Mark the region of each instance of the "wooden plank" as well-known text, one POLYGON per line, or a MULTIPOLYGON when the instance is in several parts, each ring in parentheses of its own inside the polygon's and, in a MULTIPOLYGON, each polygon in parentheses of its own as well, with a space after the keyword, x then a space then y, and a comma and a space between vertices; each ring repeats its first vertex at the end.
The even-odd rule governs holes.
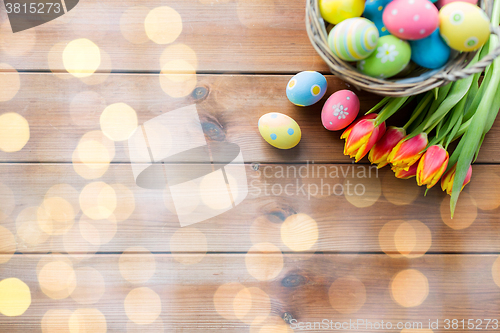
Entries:
MULTIPOLYGON (((120 252, 131 246, 142 246, 154 252, 184 251, 195 252, 245 252, 257 243, 271 242, 284 252, 304 251, 347 252, 385 252, 396 257, 404 256, 420 256, 427 252, 438 253, 485 253, 500 252, 499 234, 500 178, 500 166, 478 165, 474 167, 472 182, 463 191, 454 220, 449 219, 449 198, 437 186, 424 197, 423 190, 416 185, 414 180, 397 180, 389 169, 381 170, 377 178, 376 169, 360 166, 353 169, 353 165, 260 165, 258 172, 246 164, 248 194, 244 201, 231 210, 186 228, 181 229, 170 191, 144 189, 136 186, 130 164, 111 164, 102 178, 91 180, 84 179, 77 174, 71 164, 1 164, 0 169, 0 196, 1 226, 7 229, 3 252, 14 251, 25 253, 70 252, 120 252), (105 183, 114 186, 112 191, 105 183)), ((226 207, 222 198, 227 188, 224 182, 219 188, 215 181, 213 192, 193 182, 189 193, 201 193, 197 196, 179 197, 188 213, 199 207, 226 207)), ((230 185, 244 187, 244 181, 233 176, 229 169, 230 185)))
MULTIPOLYGON (((464 319, 467 329, 467 319, 483 319, 481 328, 485 329, 487 319, 497 319, 500 306, 500 290, 498 286, 498 255, 429 255, 419 259, 392 259, 384 255, 323 255, 257 254, 207 254, 198 262, 188 265, 182 262, 193 256, 151 255, 99 255, 91 261, 72 262, 70 258, 59 255, 50 256, 30 255, 17 256, 0 267, 0 276, 18 278, 29 286, 32 298, 31 305, 23 315, 18 317, 1 317, 0 326, 6 332, 52 332, 56 328, 73 330, 80 325, 94 325, 92 332, 104 332, 104 324, 109 332, 128 332, 138 328, 146 332, 204 332, 208 331, 241 332, 277 331, 292 332, 278 316, 288 313, 299 322, 320 322, 324 319, 340 322, 362 320, 381 323, 422 323, 422 328, 428 328, 429 322, 439 321, 439 331, 445 331, 446 319, 464 319), (133 268, 142 269, 142 280, 133 280, 130 273, 133 268), (267 269, 266 280, 259 280, 255 276, 267 269), (63 292, 59 294, 46 288, 54 288, 56 282, 63 292), (155 265, 144 265, 146 259, 155 265), (132 284, 125 277, 137 282, 132 284), (95 314, 86 318, 85 313, 95 314), (69 290, 75 288, 69 297, 69 290), (282 263, 278 267, 272 263, 282 263)), ((361 325, 356 332, 373 332, 361 325)), ((469 331, 460 325, 459 332, 469 331)), ((495 330, 490 321, 489 330, 495 330)))
POLYGON ((248 1, 171 0, 165 1, 154 0, 146 3, 129 0, 117 1, 80 0, 75 8, 60 18, 29 30, 13 34, 5 10, 0 15, 3 36, 0 53, 3 61, 20 70, 66 70, 61 61, 48 61, 48 55, 52 60, 59 57, 67 43, 83 37, 89 39, 99 47, 104 62, 98 69, 105 71, 159 72, 162 67, 160 60, 165 49, 177 59, 185 60, 185 53, 178 48, 168 49, 170 43, 186 45, 194 52, 197 62, 196 69, 201 72, 258 72, 287 73, 305 70, 329 71, 310 43, 305 28, 305 2, 280 0, 248 1), (181 16, 182 26, 170 17, 158 17, 161 24, 151 26, 150 31, 156 31, 156 36, 163 40, 154 39, 163 44, 157 44, 148 38, 145 28, 145 20, 149 11, 161 6, 169 6, 181 16))
MULTIPOLYGON (((104 80, 102 84, 89 86, 78 79, 65 75, 63 80, 56 76, 44 74, 20 74, 20 89, 15 97, 2 103, 2 110, 18 112, 28 120, 32 136, 22 151, 13 153, 0 152, 0 162, 70 162, 81 137, 90 131, 100 130, 99 118, 106 106, 116 103, 128 103, 137 113, 139 125, 167 112, 195 103, 208 142, 230 142, 240 145, 245 162, 270 162, 285 163, 313 161, 317 163, 331 162, 342 163, 352 161, 342 154, 344 142, 339 139, 341 132, 330 132, 324 129, 320 121, 321 103, 307 108, 296 107, 286 99, 285 86, 291 76, 198 75, 196 88, 193 93, 181 98, 172 98, 161 89, 157 75, 100 75, 104 80), (267 112, 279 112, 289 115, 297 121, 303 133, 301 143, 295 148, 288 151, 280 151, 267 144, 260 136, 257 126, 258 119, 267 112)), ((478 161, 482 163, 498 163, 500 159, 498 139, 500 128, 498 121, 485 139, 478 161)), ((127 142, 116 142, 113 162, 129 162, 127 142)), ((379 101, 378 96, 361 93, 361 112, 365 112, 379 101)), ((329 87, 326 97, 337 90, 349 88, 347 84, 332 76, 328 76, 329 87)), ((7 82, 13 81, 14 74, 5 74, 7 82)), ((392 124, 403 125, 402 119, 392 124)))

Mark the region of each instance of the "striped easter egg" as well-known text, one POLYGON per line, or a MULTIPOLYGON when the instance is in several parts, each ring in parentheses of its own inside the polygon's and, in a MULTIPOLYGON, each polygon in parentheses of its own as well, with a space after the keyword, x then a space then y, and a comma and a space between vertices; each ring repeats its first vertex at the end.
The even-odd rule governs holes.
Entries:
POLYGON ((374 51, 378 41, 379 35, 378 31, 374 23, 367 19, 358 17, 345 20, 335 26, 331 31, 328 37, 329 46, 334 54, 343 60, 348 61, 358 61, 366 58, 374 51))

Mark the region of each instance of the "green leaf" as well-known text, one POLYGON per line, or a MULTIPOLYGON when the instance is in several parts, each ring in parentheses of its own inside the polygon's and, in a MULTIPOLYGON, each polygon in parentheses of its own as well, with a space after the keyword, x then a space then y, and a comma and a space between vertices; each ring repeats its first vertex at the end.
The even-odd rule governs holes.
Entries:
POLYGON ((376 124, 380 124, 384 122, 385 121, 402 107, 409 98, 410 97, 407 96, 403 97, 393 98, 390 102, 386 104, 384 108, 379 114, 376 119, 376 124))
POLYGON ((393 97, 384 97, 384 98, 367 112, 364 114, 367 115, 371 113, 375 112, 387 104, 392 98, 393 97))

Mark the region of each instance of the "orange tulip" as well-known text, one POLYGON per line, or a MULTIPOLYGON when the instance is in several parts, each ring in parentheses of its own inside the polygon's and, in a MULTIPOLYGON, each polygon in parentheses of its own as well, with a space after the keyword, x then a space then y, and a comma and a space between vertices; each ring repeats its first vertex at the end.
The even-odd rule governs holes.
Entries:
POLYGON ((387 157, 387 161, 393 165, 394 167, 408 171, 410 167, 418 161, 422 155, 428 143, 427 134, 424 132, 408 140, 403 139, 398 143, 387 157))
POLYGON ((344 155, 348 155, 355 158, 356 163, 363 158, 370 150, 377 141, 382 137, 386 130, 385 123, 376 126, 375 114, 371 114, 362 118, 344 132, 341 137, 346 139, 344 150, 344 155))
MULTIPOLYGON (((456 164, 442 177, 441 182, 441 186, 442 190, 447 192, 448 195, 451 195, 453 186, 454 179, 456 171, 456 167, 457 165, 456 164)), ((462 187, 461 190, 470 182, 472 173, 472 166, 470 166, 467 173, 462 187)))
POLYGON ((428 189, 434 186, 439 180, 445 171, 447 167, 449 159, 449 155, 447 151, 440 145, 434 145, 429 147, 425 153, 420 160, 418 164, 416 179, 419 186, 426 185, 428 189))
POLYGON ((390 126, 387 130, 383 136, 372 148, 369 153, 369 159, 372 164, 377 164, 377 168, 382 168, 388 164, 387 158, 389 154, 397 144, 400 141, 405 137, 406 133, 404 128, 390 126))
POLYGON ((407 170, 400 168, 394 167, 390 168, 394 171, 396 177, 402 179, 408 179, 412 177, 415 177, 417 172, 418 163, 416 163, 411 166, 410 166, 408 170, 407 170))

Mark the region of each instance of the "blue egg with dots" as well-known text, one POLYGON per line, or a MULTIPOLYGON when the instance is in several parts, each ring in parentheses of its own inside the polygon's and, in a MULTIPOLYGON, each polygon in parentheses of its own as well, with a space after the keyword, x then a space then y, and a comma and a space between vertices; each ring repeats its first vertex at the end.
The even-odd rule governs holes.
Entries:
POLYGON ((294 147, 301 141, 301 131, 299 126, 295 120, 288 116, 280 113, 268 113, 264 115, 259 119, 258 124, 259 133, 265 141, 274 147, 281 149, 289 149, 294 147))
POLYGON ((365 2, 365 8, 363 14, 364 17, 368 19, 374 23, 379 33, 380 37, 390 34, 385 26, 382 18, 383 16, 383 12, 386 6, 392 0, 369 0, 365 2))
POLYGON ((305 71, 297 74, 290 79, 286 88, 286 94, 290 102, 298 106, 309 106, 314 104, 321 100, 325 94, 327 89, 327 82, 325 77, 320 73, 313 71, 305 71))

